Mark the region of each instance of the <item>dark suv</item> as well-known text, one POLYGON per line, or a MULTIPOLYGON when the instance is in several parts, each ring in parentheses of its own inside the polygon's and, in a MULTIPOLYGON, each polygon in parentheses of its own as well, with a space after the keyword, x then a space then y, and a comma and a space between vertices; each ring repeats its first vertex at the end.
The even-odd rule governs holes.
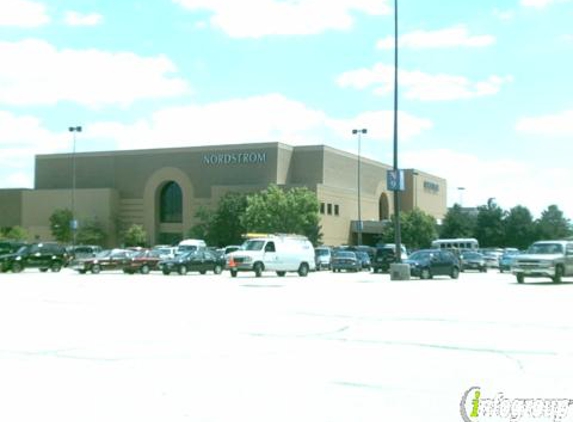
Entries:
POLYGON ((17 252, 0 256, 0 268, 4 271, 20 272, 26 268, 38 268, 43 272, 50 270, 57 272, 67 263, 68 257, 65 249, 61 244, 50 242, 48 243, 35 243, 21 247, 17 252))
POLYGON ((376 252, 374 258, 371 263, 372 268, 374 273, 381 272, 388 272, 391 264, 396 262, 396 257, 395 252, 393 248, 384 247, 376 248, 376 252))
POLYGON ((4 240, 0 241, 0 256, 2 255, 15 253, 18 250, 23 246, 25 245, 25 242, 7 240, 4 240))
POLYGON ((460 263, 457 257, 450 251, 443 249, 428 249, 426 250, 419 250, 410 255, 406 261, 404 262, 410 264, 410 272, 412 276, 421 278, 422 279, 428 279, 434 276, 442 275, 449 276, 454 279, 458 278, 460 270, 460 263))

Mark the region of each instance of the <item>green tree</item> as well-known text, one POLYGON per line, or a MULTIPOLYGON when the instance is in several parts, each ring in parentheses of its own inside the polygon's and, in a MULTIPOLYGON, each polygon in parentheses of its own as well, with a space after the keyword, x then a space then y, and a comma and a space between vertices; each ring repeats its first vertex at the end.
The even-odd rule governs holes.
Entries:
POLYGON ((454 206, 449 209, 445 216, 441 227, 439 236, 442 238, 470 238, 474 237, 477 220, 476 215, 465 211, 463 209, 459 204, 454 204, 454 206))
POLYGON ((570 221, 566 218, 564 216, 563 212, 555 205, 550 205, 547 209, 543 211, 540 218, 537 222, 537 234, 539 239, 547 240, 564 239, 572 235, 570 221))
MULTIPOLYGON (((402 243, 409 249, 416 249, 427 248, 431 246, 431 242, 437 237, 437 227, 435 218, 417 208, 409 212, 400 213, 400 230, 402 243)), ((392 224, 389 225, 383 236, 383 240, 387 243, 394 243, 394 224, 395 218, 394 214, 391 218, 392 224)))
POLYGON ((95 245, 104 246, 106 241, 106 234, 98 220, 95 219, 89 220, 90 219, 83 221, 79 228, 76 237, 76 244, 95 245))
POLYGON ((319 203, 315 194, 307 188, 301 187, 293 188, 285 191, 276 185, 270 185, 266 190, 247 196, 247 206, 241 221, 246 231, 271 233, 275 232, 300 234, 307 236, 312 243, 316 245, 320 242, 321 235, 319 223, 319 203))
POLYGON ((214 245, 218 242, 213 243, 210 233, 211 229, 213 226, 213 211, 212 211, 205 207, 201 206, 195 214, 195 218, 200 222, 191 227, 188 233, 188 237, 196 239, 201 239, 205 240, 208 245, 214 245))
POLYGON ((536 230, 533 217, 528 208, 519 205, 510 209, 510 210, 504 220, 505 234, 505 241, 503 246, 511 247, 515 247, 519 249, 526 249, 536 238, 536 230))
POLYGON ((52 235, 56 240, 60 242, 67 243, 71 242, 73 235, 71 228, 72 212, 68 209, 56 209, 49 218, 50 228, 52 235))
POLYGON ((14 226, 10 228, 9 228, 4 231, 3 232, 3 237, 8 240, 20 241, 24 241, 29 238, 28 237, 28 233, 25 229, 20 226, 14 226))
POLYGON ((499 247, 503 246, 505 240, 504 227, 503 221, 506 213, 495 203, 493 198, 490 198, 486 205, 478 207, 478 211, 475 235, 481 247, 499 247))
POLYGON ((246 229, 242 223, 242 217, 247 208, 247 195, 239 193, 229 193, 224 196, 220 200, 216 211, 211 220, 210 228, 208 237, 213 244, 221 247, 226 245, 239 244, 243 242, 242 235, 246 234, 246 229))
POLYGON ((143 247, 147 245, 147 234, 142 225, 134 224, 128 227, 123 236, 124 243, 126 247, 143 247))

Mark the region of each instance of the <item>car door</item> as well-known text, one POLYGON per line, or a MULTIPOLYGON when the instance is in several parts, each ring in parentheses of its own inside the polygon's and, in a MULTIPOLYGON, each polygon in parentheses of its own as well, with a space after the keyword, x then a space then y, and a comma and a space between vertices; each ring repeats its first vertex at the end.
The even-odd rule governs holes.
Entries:
POLYGON ((31 246, 31 248, 25 253, 27 254, 22 256, 22 260, 25 262, 25 266, 36 267, 46 266, 47 265, 42 265, 45 258, 43 255, 43 249, 40 244, 36 244, 31 246))
POLYGON ((188 271, 201 271, 201 260, 202 252, 197 250, 188 255, 186 259, 185 266, 186 266, 188 271))
POLYGON ((438 275, 446 275, 450 273, 450 269, 451 261, 449 258, 448 253, 444 251, 440 251, 435 257, 433 274, 438 275))
POLYGON ((276 248, 276 245, 274 241, 269 241, 264 245, 264 250, 263 261, 266 269, 273 270, 280 270, 282 269, 280 264, 279 259, 276 248))
POLYGON ((204 251, 198 251, 196 255, 198 271, 203 272, 205 272, 211 269, 209 262, 209 256, 208 252, 204 251))

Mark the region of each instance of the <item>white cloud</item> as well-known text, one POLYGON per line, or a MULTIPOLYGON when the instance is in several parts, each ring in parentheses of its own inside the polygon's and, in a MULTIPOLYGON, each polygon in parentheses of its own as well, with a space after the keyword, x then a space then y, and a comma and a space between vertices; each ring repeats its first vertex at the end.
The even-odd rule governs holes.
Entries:
POLYGON ((321 33, 327 30, 347 30, 354 24, 353 12, 359 12, 371 15, 382 15, 389 14, 388 0, 291 0, 287 1, 273 0, 245 0, 241 1, 215 0, 172 0, 190 11, 207 11, 212 14, 210 21, 211 26, 221 29, 230 36, 239 38, 250 37, 254 38, 270 35, 304 35, 321 33))
MULTIPOLYGON (((355 144, 347 142, 353 138, 351 134, 352 129, 359 126, 369 128, 368 139, 372 141, 391 140, 392 112, 383 111, 367 112, 350 119, 333 119, 321 110, 310 109, 302 103, 284 97, 278 94, 265 95, 210 104, 168 108, 155 113, 148 119, 142 119, 132 124, 122 124, 115 122, 103 122, 90 125, 82 136, 97 139, 117 139, 119 149, 148 148, 156 148, 160 139, 161 145, 170 147, 215 144, 235 144, 257 142, 283 142, 294 145, 327 144, 339 148, 353 150, 355 144)), ((399 117, 401 128, 401 137, 407 140, 433 127, 431 121, 402 112, 399 117)))
MULTIPOLYGON (((100 150, 102 143, 116 145, 116 149, 135 149, 271 142, 282 142, 292 145, 312 145, 323 144, 356 153, 355 135, 350 134, 354 128, 368 127, 368 134, 363 139, 364 156, 380 160, 381 142, 389 146, 392 138, 392 111, 371 111, 346 119, 337 119, 330 117, 323 111, 309 108, 303 103, 289 99, 279 94, 269 94, 260 96, 208 104, 169 108, 158 111, 150 116, 129 124, 114 121, 85 123, 77 147, 78 152, 100 150)), ((69 152, 72 148, 72 138, 67 130, 55 133, 44 128, 41 121, 33 117, 15 115, 8 112, 0 112, 0 151, 0 177, 2 187, 22 187, 12 184, 21 179, 23 174, 29 175, 30 184, 25 187, 31 187, 34 154, 69 152)), ((433 128, 432 121, 401 112, 399 118, 401 140, 407 141, 433 128)))
MULTIPOLYGON (((458 25, 453 27, 432 31, 419 30, 399 36, 399 47, 406 48, 420 49, 435 48, 466 47, 482 47, 494 44, 496 40, 494 36, 488 35, 470 35, 467 28, 463 25, 458 25)), ((378 49, 394 49, 394 37, 390 36, 377 42, 378 49)))
POLYGON ((45 128, 40 120, 32 116, 17 116, 10 112, 0 110, 0 151, 0 174, 3 188, 16 187, 32 187, 33 181, 34 155, 39 154, 65 151, 70 149, 70 138, 63 133, 53 133, 45 128))
MULTIPOLYGON (((467 77, 443 74, 432 75, 418 71, 399 70, 398 80, 399 86, 405 89, 405 98, 426 101, 443 101, 474 98, 498 93, 504 83, 513 81, 511 76, 502 77, 493 75, 483 81, 471 82, 467 77)), ((394 67, 378 63, 371 69, 360 69, 346 72, 339 76, 337 83, 342 87, 352 87, 358 89, 373 87, 375 94, 384 95, 393 92, 394 76, 394 67)))
POLYGON ((520 3, 522 6, 526 7, 543 8, 553 3, 554 3, 555 0, 521 0, 520 3))
POLYGON ((402 152, 401 159, 404 168, 418 168, 446 179, 448 183, 448 204, 460 203, 460 193, 456 188, 465 187, 461 198, 464 206, 475 206, 484 205, 489 198, 495 198, 495 202, 502 208, 507 210, 518 205, 526 206, 537 218, 549 205, 556 204, 568 218, 573 218, 573 198, 562 193, 568 192, 573 178, 573 168, 546 168, 543 163, 536 164, 517 161, 509 159, 482 158, 448 149, 437 149, 435 150, 422 150, 402 152))
POLYGON ((566 110, 558 114, 533 117, 526 117, 519 119, 516 125, 516 131, 536 135, 562 137, 573 137, 573 109, 571 110, 566 110))
POLYGON ((99 25, 103 20, 103 15, 96 13, 83 14, 78 12, 72 11, 67 11, 64 16, 64 20, 67 25, 74 26, 94 26, 99 25))
POLYGON ((36 27, 41 26, 50 22, 50 18, 47 14, 45 5, 39 2, 24 0, 0 0, 0 27, 4 26, 23 27, 36 27))
POLYGON ((520 0, 520 4, 525 7, 530 7, 538 9, 542 9, 553 4, 558 3, 564 3, 572 1, 570 0, 520 0))
POLYGON ((178 71, 173 62, 164 56, 144 57, 128 52, 111 52, 92 49, 84 50, 59 49, 42 40, 26 40, 15 42, 0 42, 0 104, 17 105, 53 105, 59 102, 68 101, 92 107, 111 105, 127 106, 138 100, 180 96, 190 91, 186 80, 172 76, 178 71))

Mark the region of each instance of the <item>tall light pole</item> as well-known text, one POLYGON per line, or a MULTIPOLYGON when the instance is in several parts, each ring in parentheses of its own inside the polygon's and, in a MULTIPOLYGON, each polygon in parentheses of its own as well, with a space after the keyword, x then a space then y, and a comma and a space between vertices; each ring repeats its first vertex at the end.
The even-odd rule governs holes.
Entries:
POLYGON ((77 232, 78 224, 75 213, 75 201, 76 179, 76 134, 82 131, 82 126, 76 126, 74 127, 69 127, 69 131, 72 132, 73 138, 72 164, 72 181, 71 204, 71 209, 72 219, 70 223, 70 227, 72 231, 72 245, 75 246, 76 242, 76 236, 77 232))
POLYGON ((357 175, 357 191, 358 213, 358 219, 357 240, 357 244, 360 245, 362 244, 362 240, 363 224, 361 214, 361 135, 367 133, 367 129, 363 128, 364 129, 353 129, 352 132, 353 134, 358 135, 358 152, 357 175))
MULTIPOLYGON (((394 0, 395 12, 394 16, 395 34, 395 40, 394 51, 395 57, 394 88, 394 116, 393 139, 393 170, 397 178, 399 178, 398 157, 398 0, 394 0)), ((399 189, 394 190, 394 214, 395 220, 394 224, 395 234, 395 254, 397 263, 401 263, 401 238, 400 215, 400 200, 399 189)))

